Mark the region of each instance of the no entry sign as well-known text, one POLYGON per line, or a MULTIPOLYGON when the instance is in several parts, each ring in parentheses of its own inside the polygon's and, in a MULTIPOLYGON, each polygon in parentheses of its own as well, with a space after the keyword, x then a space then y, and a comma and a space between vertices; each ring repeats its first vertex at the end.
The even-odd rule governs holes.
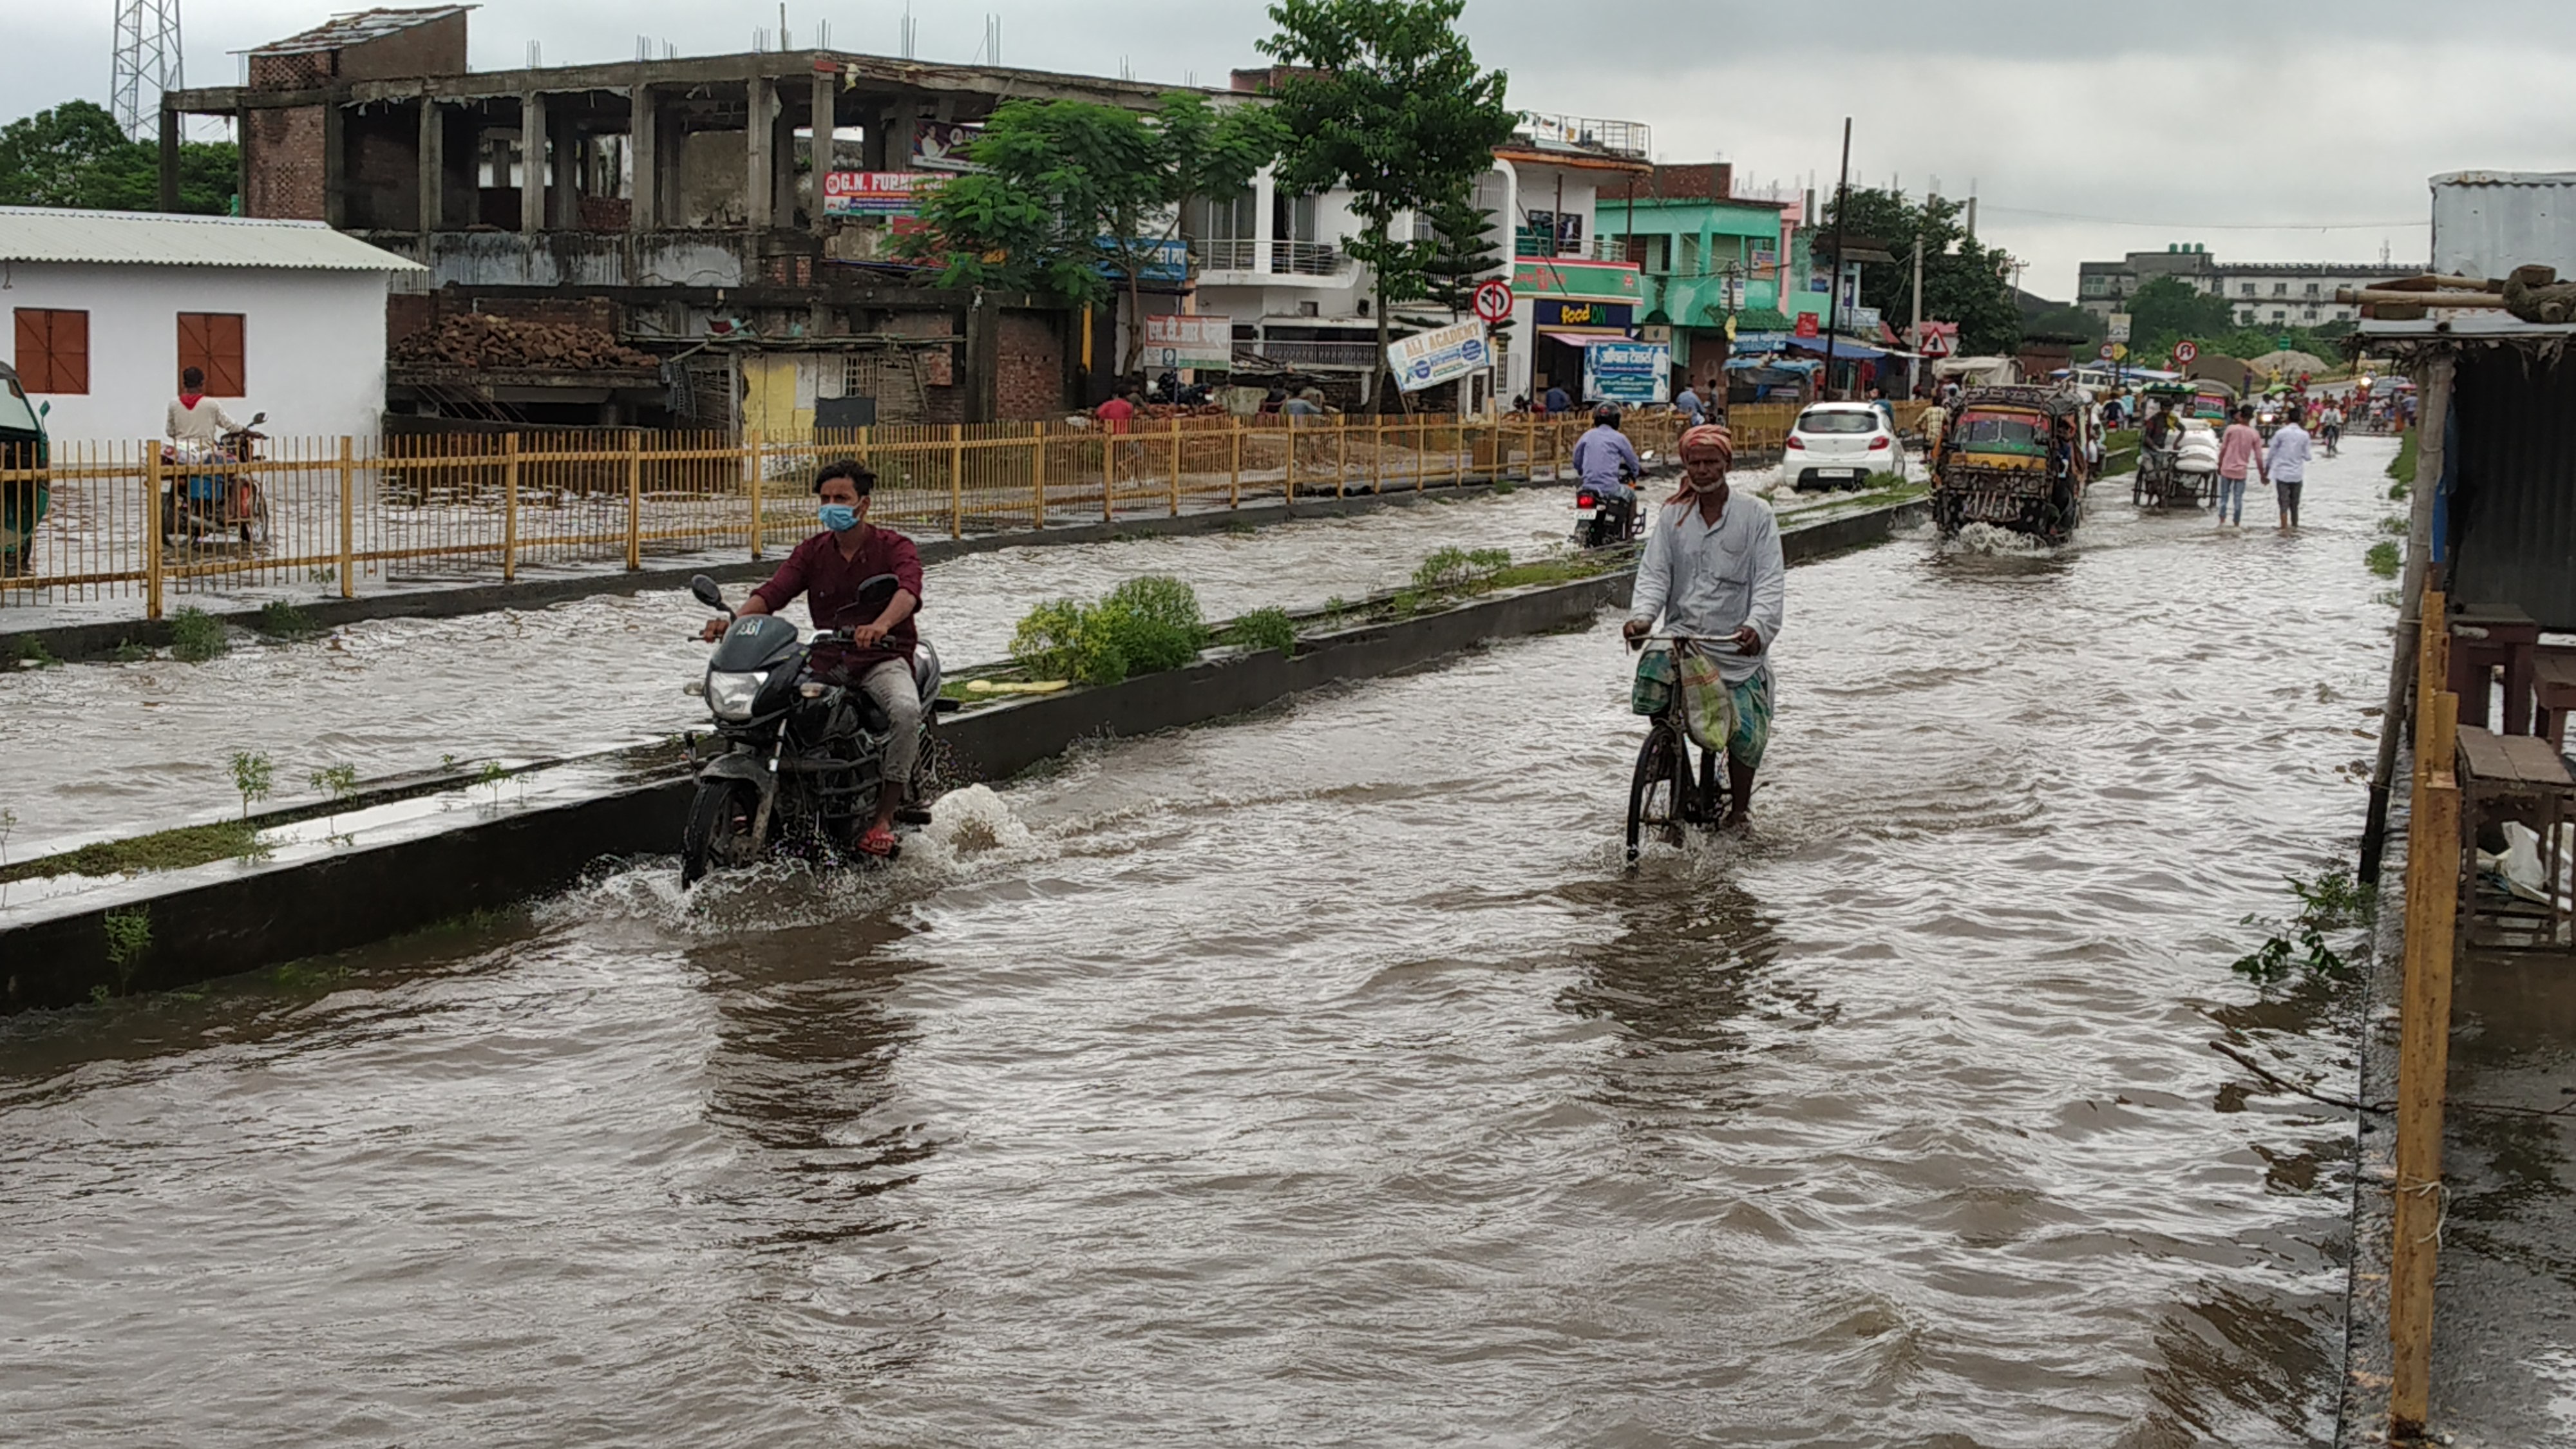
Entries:
POLYGON ((1499 324, 1510 315, 1515 300, 1510 284, 1498 279, 1490 279, 1479 284, 1473 295, 1473 309, 1478 317, 1489 324, 1499 324))

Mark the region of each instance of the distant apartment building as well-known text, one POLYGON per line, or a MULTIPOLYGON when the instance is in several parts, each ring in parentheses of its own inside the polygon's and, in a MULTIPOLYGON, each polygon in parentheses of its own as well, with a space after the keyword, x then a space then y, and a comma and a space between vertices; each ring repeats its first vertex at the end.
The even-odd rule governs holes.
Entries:
POLYGON ((2255 327, 2288 326, 2310 327, 2357 320, 2357 307, 2333 300, 2338 289, 2364 287, 2383 278, 2417 274, 2425 269, 2414 264, 2219 262, 2200 244, 2174 244, 2160 251, 2131 252, 2120 262, 2080 263, 2077 305, 2101 317, 2124 309, 2126 301, 2143 283, 2158 277, 2175 277, 2203 294, 2224 297, 2231 305, 2238 325, 2255 327))

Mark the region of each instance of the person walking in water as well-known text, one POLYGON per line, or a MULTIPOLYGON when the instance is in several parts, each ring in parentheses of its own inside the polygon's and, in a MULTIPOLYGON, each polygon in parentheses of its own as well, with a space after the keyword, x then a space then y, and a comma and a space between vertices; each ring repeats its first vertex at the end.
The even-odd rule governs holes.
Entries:
POLYGON ((2244 499, 2250 469, 2259 476, 2262 466, 2263 439, 2253 424, 2255 409, 2250 404, 2237 407, 2234 420, 2220 437, 2219 480, 2217 502, 2219 526, 2241 525, 2244 499))
POLYGON ((2287 533, 2298 529, 2300 501, 2305 471, 2312 454, 2310 434, 2302 427, 2295 414, 2284 420, 2270 441, 2264 462, 2265 470, 2275 488, 2279 512, 2276 532, 2287 533))

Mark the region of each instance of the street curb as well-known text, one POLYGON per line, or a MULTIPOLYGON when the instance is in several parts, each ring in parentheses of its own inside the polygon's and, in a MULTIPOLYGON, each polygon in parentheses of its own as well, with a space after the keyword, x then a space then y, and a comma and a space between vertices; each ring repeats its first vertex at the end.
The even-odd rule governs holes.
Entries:
MULTIPOLYGON (((117 995, 182 987, 291 960, 345 950, 568 888, 603 858, 670 854, 695 782, 684 774, 638 779, 601 756, 557 767, 600 776, 602 787, 563 801, 508 811, 463 811, 455 825, 285 861, 229 861, 141 878, 26 907, 23 921, 0 929, 0 1014, 79 1004, 98 990, 117 995), (148 943, 115 949, 109 917, 148 922, 148 943)), ((1294 659, 1271 651, 1218 658, 1111 686, 1022 699, 957 715, 938 731, 962 781, 1007 779, 1084 741, 1130 737, 1238 716, 1325 685, 1387 677, 1492 641, 1585 626, 1606 606, 1625 605, 1634 575, 1624 570, 1589 579, 1487 597, 1431 614, 1309 638, 1294 659)), ((1919 499, 1783 530, 1784 554, 1793 565, 1883 541, 1928 511, 1919 499)))

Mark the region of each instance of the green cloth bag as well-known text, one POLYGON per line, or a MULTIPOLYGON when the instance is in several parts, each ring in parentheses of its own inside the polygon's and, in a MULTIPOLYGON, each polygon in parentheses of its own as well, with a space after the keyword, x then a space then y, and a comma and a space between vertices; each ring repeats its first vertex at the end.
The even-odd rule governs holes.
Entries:
POLYGON ((1663 712, 1672 701, 1676 673, 1673 654, 1667 646, 1648 647, 1640 656, 1632 686, 1632 713, 1651 716, 1663 712))
POLYGON ((1725 751, 1737 723, 1734 698, 1714 659, 1696 647, 1678 656, 1676 686, 1679 692, 1686 730, 1693 742, 1710 751, 1725 751))

